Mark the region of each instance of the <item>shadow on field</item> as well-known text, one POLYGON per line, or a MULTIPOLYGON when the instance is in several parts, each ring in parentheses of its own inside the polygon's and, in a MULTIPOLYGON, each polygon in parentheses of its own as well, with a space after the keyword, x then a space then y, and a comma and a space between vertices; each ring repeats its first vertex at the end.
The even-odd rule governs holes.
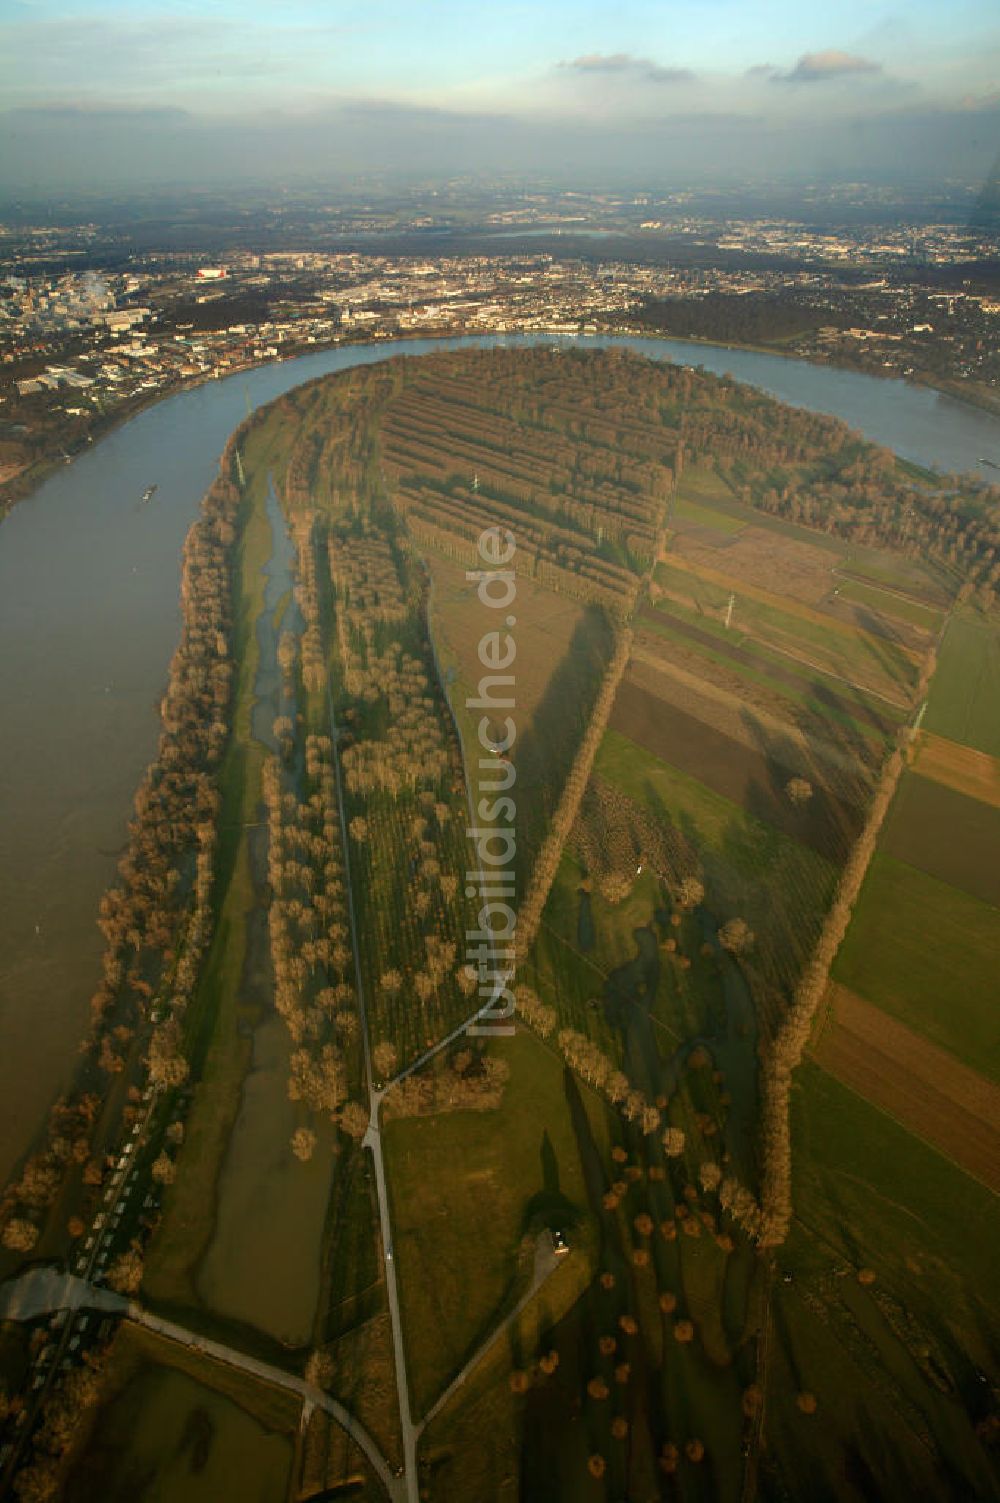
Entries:
POLYGON ((589 605, 574 632, 569 649, 553 672, 529 724, 520 728, 514 756, 517 773, 518 864, 521 881, 526 880, 558 801, 590 715, 595 696, 613 650, 613 630, 603 609, 589 605))

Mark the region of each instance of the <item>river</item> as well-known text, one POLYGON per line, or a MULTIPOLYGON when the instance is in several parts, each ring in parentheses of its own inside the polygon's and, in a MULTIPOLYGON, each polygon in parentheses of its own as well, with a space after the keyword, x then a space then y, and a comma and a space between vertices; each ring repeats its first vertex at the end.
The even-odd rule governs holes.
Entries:
MULTIPOLYGON (((101 942, 94 920, 124 841, 133 792, 156 747, 158 700, 179 630, 178 582, 181 545, 228 436, 247 412, 307 379, 360 364, 465 344, 545 342, 545 336, 500 336, 343 346, 246 372, 175 395, 147 409, 47 480, 0 523, 0 700, 4 707, 0 737, 0 1180, 28 1147, 50 1102, 70 1077, 98 973, 101 942), (148 505, 140 501, 146 486, 158 487, 148 505)), ((583 337, 580 346, 626 345, 645 355, 732 374, 797 405, 834 414, 909 459, 946 470, 972 469, 984 458, 1000 464, 1000 419, 925 388, 774 356, 660 339, 583 337)))

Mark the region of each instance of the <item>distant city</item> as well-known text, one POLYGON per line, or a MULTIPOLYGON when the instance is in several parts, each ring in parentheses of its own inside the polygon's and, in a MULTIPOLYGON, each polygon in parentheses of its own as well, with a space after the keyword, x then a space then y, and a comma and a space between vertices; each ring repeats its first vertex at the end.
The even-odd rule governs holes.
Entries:
POLYGON ((716 194, 709 209, 694 193, 613 195, 565 191, 505 192, 463 200, 460 184, 366 204, 256 202, 248 209, 204 205, 179 226, 163 219, 162 246, 156 249, 157 205, 83 222, 25 222, 15 209, 0 227, 0 484, 15 491, 49 461, 76 452, 113 419, 172 389, 319 346, 420 334, 650 332, 777 348, 810 358, 952 386, 989 406, 1000 381, 998 236, 974 225, 974 191, 954 192, 944 219, 926 220, 942 203, 911 205, 912 221, 881 222, 890 192, 861 186, 815 195, 816 221, 720 213, 716 194))

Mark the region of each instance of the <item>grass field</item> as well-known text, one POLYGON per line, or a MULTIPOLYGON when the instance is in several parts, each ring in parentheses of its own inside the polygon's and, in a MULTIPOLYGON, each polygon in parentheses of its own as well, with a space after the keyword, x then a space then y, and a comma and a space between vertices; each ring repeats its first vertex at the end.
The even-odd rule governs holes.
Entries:
POLYGON ((952 1053, 970 1067, 995 1081, 1000 1080, 1000 1047, 996 1025, 995 990, 1000 967, 1000 911, 888 855, 876 854, 861 892, 848 933, 832 969, 836 979, 952 1053))
POLYGON ((490 1047, 511 1066, 502 1107, 494 1111, 462 1111, 388 1120, 383 1128, 408 1367, 416 1413, 425 1413, 466 1358, 528 1285, 534 1254, 534 1233, 553 1219, 577 1225, 572 1235, 583 1283, 595 1248, 579 1160, 579 1150, 565 1093, 564 1068, 559 1059, 530 1034, 520 1032, 509 1040, 495 1040, 490 1047), (521 1241, 529 1236, 525 1259, 521 1241))
POLYGON ((936 631, 940 627, 943 617, 942 611, 906 597, 890 588, 881 588, 873 583, 864 583, 840 572, 837 590, 841 598, 865 606, 869 606, 880 613, 900 620, 923 630, 936 631))
POLYGON ((725 533, 733 534, 741 532, 747 524, 741 519, 716 507, 706 506, 682 496, 675 503, 671 510, 671 520, 674 525, 681 521, 725 533))
POLYGON ((792 976, 809 951, 836 882, 837 869, 822 857, 692 778, 654 757, 614 731, 607 732, 595 763, 595 772, 644 803, 655 814, 670 821, 689 842, 704 873, 709 909, 721 919, 743 916, 755 932, 760 960, 775 975, 792 976))
POLYGON ((952 616, 940 651, 938 668, 932 683, 923 725, 928 731, 994 756, 1000 756, 1000 627, 966 612, 952 616))
POLYGON ((847 679, 904 699, 914 677, 914 651, 872 631, 867 631, 796 600, 756 588, 737 575, 725 575, 672 554, 657 567, 657 582, 673 595, 691 600, 702 624, 740 645, 756 642, 792 659, 810 664, 835 677, 847 679), (737 594, 731 625, 727 631, 724 624, 731 592, 737 594))

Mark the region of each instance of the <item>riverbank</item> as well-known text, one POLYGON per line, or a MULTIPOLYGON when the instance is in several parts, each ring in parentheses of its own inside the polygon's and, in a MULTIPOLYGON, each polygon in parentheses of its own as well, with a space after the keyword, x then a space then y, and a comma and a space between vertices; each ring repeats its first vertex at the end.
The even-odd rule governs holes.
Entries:
MULTIPOLYGON (((0 687, 7 712, 0 768, 0 812, 9 854, 0 878, 0 1172, 6 1176, 30 1148, 35 1126, 74 1075, 76 1042, 85 1026, 92 979, 99 973, 100 941, 94 919, 123 841, 132 794, 155 752, 159 724, 153 708, 180 631, 177 584, 182 541, 218 468, 218 457, 249 404, 256 407, 317 376, 402 355, 491 342, 488 335, 465 340, 413 339, 332 346, 284 363, 269 362, 158 401, 87 449, 77 465, 59 465, 26 507, 15 507, 5 520, 0 555, 0 630, 12 647, 0 665, 0 687), (152 479, 160 485, 154 503, 142 507, 138 498, 152 479)), ((658 340, 596 335, 589 347, 620 343, 642 354, 686 363, 697 357, 710 369, 759 386, 783 400, 835 415, 885 446, 947 471, 963 469, 1000 450, 996 418, 902 382, 873 382, 862 376, 737 351, 658 340)), ((494 337, 491 343, 570 345, 564 337, 494 337)))
POLYGON ((639 326, 610 326, 601 329, 601 334, 642 339, 661 339, 695 348, 724 349, 797 361, 819 369, 827 368, 885 381, 898 381, 907 385, 934 391, 1000 418, 1000 391, 975 382, 964 383, 948 378, 935 378, 929 375, 908 376, 892 370, 872 369, 843 359, 821 358, 776 344, 765 344, 746 342, 727 342, 646 329, 639 326))
MULTIPOLYGON (((492 331, 473 333, 463 332, 390 332, 297 346, 275 360, 254 361, 219 374, 214 372, 181 381, 142 396, 101 417, 93 426, 87 440, 66 459, 62 450, 38 460, 0 486, 0 522, 18 502, 29 498, 50 475, 74 460, 135 417, 166 400, 217 381, 224 382, 241 375, 338 349, 414 343, 436 343, 456 339, 504 339, 492 331)), ((639 326, 610 324, 599 329, 599 338, 669 342, 697 349, 722 350, 776 357, 821 369, 828 368, 933 391, 995 417, 1000 417, 1000 393, 979 383, 905 376, 895 372, 870 370, 847 361, 817 358, 775 345, 723 342, 644 329, 639 326)), ((512 328, 508 333, 518 338, 544 337, 579 340, 583 344, 594 337, 585 334, 546 336, 545 331, 512 328)))

